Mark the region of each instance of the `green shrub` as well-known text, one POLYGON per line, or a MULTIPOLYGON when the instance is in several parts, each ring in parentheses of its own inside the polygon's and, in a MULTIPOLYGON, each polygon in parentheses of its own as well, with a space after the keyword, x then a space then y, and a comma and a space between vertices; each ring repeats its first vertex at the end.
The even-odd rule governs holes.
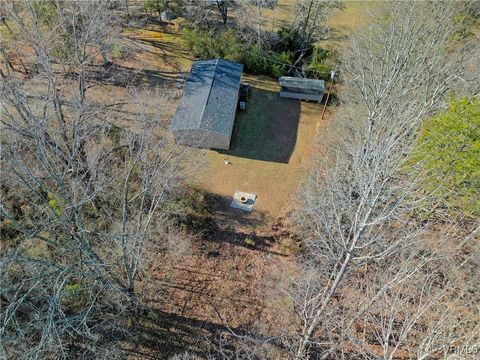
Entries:
POLYGON ((317 63, 313 64, 309 64, 307 68, 307 76, 310 77, 314 78, 327 80, 329 77, 332 70, 332 66, 329 65, 324 63, 317 63))
POLYGON ((35 1, 31 3, 31 6, 33 11, 40 21, 42 25, 52 25, 55 21, 57 17, 57 10, 54 3, 50 1, 41 0, 39 1, 35 1))
POLYGON ((211 34, 207 31, 194 30, 187 27, 182 29, 181 36, 187 47, 194 57, 201 59, 218 58, 223 58, 232 61, 242 61, 244 49, 242 44, 232 29, 221 31, 214 35, 211 34))
POLYGON ((245 67, 245 70, 255 74, 261 74, 265 73, 267 68, 264 53, 261 48, 258 44, 254 44, 248 48, 248 51, 246 51, 243 58, 243 62, 245 67))
POLYGON ((168 10, 172 12, 177 15, 181 13, 183 5, 183 0, 144 0, 144 9, 146 13, 153 14, 157 14, 159 18, 162 12, 168 10))
POLYGON ((243 46, 238 38, 232 29, 227 30, 222 32, 218 40, 213 43, 218 46, 216 53, 219 55, 215 57, 218 57, 235 62, 242 61, 244 51, 243 46))
POLYGON ((160 18, 161 13, 165 10, 166 10, 168 5, 168 1, 166 0, 145 0, 144 5, 144 9, 148 14, 152 14, 156 13, 160 18))
POLYGON ((198 31, 190 29, 186 27, 181 30, 181 37, 185 43, 187 49, 191 52, 194 57, 202 59, 207 59, 211 57, 211 40, 210 36, 207 32, 203 31, 198 31))
POLYGON ((274 50, 281 53, 286 52, 292 52, 294 53, 303 48, 307 48, 306 53, 306 57, 310 56, 313 50, 313 44, 302 44, 302 36, 299 31, 299 30, 286 27, 282 27, 278 32, 278 41, 276 45, 274 50))
POLYGON ((330 73, 333 67, 325 62, 328 58, 331 53, 327 50, 318 48, 315 48, 311 56, 308 60, 308 64, 306 67, 308 77, 323 79, 325 80, 329 78, 330 73))
POLYGON ((287 74, 293 64, 293 54, 289 52, 284 52, 278 53, 272 55, 269 61, 271 62, 270 73, 273 77, 278 78, 287 74))
POLYGON ((117 44, 110 44, 109 46, 109 50, 112 56, 116 58, 120 58, 122 57, 124 53, 122 47, 117 44))
MULTIPOLYGON (((272 45, 270 49, 262 49, 258 43, 244 44, 232 28, 218 30, 214 33, 205 30, 195 29, 187 26, 182 29, 181 36, 189 52, 196 58, 200 59, 221 58, 232 61, 243 63, 245 71, 257 74, 266 74, 277 78, 288 74, 300 53, 299 49, 302 47, 302 40, 298 31, 283 27, 278 32, 279 38, 276 44, 272 45)), ((332 67, 325 62, 331 53, 322 49, 314 49, 312 45, 308 45, 302 59, 298 63, 298 67, 303 66, 309 77, 327 79, 332 67)))
POLYGON ((453 41, 461 41, 473 37, 476 33, 480 27, 480 8, 472 6, 473 7, 468 7, 456 15, 453 20, 455 24, 456 30, 451 39, 453 41))
POLYGON ((56 197, 54 193, 50 192, 47 193, 48 199, 48 203, 50 207, 55 213, 58 216, 60 216, 62 212, 62 208, 60 204, 60 200, 56 197))
POLYGON ((247 246, 251 247, 255 246, 255 241, 254 239, 250 237, 246 237, 244 240, 244 244, 247 246))
POLYGON ((62 297, 62 305, 71 311, 78 312, 82 310, 86 304, 86 299, 87 293, 85 288, 82 284, 78 283, 72 283, 66 285, 63 292, 62 297))
POLYGON ((310 58, 310 64, 324 63, 323 62, 329 57, 330 53, 328 50, 320 48, 315 48, 310 58))
POLYGON ((421 131, 413 158, 413 164, 420 162, 422 169, 421 195, 429 195, 429 199, 434 203, 421 204, 430 213, 434 209, 446 211, 449 215, 462 217, 466 216, 474 218, 480 216, 480 99, 474 98, 450 99, 448 109, 441 114, 425 121, 421 131))
POLYGON ((65 288, 70 294, 75 295, 76 295, 82 291, 83 287, 79 283, 75 283, 73 284, 69 284, 65 286, 65 288))

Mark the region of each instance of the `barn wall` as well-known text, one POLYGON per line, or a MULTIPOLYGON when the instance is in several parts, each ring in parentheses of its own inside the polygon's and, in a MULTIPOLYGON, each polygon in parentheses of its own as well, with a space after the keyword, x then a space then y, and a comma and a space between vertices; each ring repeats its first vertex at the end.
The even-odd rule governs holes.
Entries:
POLYGON ((191 146, 203 148, 228 149, 230 138, 225 135, 211 132, 199 130, 174 130, 173 135, 176 143, 191 146))
POLYGON ((237 114, 237 109, 239 101, 240 92, 241 78, 240 79, 239 83, 238 81, 238 86, 237 90, 235 94, 235 101, 233 104, 232 115, 233 119, 230 124, 230 126, 228 132, 229 135, 222 135, 223 137, 223 143, 224 147, 221 148, 224 149, 229 149, 230 145, 231 138, 233 131, 234 124, 236 120, 237 114))
POLYGON ((223 134, 214 133, 210 133, 209 136, 211 140, 215 145, 216 146, 211 146, 211 148, 222 149, 226 150, 229 149, 230 141, 230 136, 223 134))
POLYGON ((310 100, 317 101, 320 103, 323 97, 323 92, 314 95, 300 92, 296 92, 284 91, 282 87, 282 91, 280 93, 280 97, 290 98, 294 99, 305 100, 310 100))

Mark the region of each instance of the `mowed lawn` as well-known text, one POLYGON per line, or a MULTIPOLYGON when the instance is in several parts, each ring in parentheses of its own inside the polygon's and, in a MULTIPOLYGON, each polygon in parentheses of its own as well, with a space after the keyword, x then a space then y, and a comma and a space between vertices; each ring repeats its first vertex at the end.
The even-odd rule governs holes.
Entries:
POLYGON ((280 99, 278 93, 255 88, 253 88, 246 110, 238 112, 231 141, 231 148, 223 154, 238 157, 242 157, 250 159, 284 163, 288 163, 296 144, 298 124, 300 116, 300 102, 292 99, 280 99))

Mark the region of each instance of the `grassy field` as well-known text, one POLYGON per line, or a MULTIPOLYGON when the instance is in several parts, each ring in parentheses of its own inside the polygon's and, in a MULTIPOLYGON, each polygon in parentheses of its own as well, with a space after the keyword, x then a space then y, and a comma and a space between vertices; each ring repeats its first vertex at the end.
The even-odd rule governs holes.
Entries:
POLYGON ((342 8, 333 10, 327 22, 327 26, 329 29, 329 33, 325 40, 319 41, 319 46, 331 50, 337 50, 345 45, 348 35, 352 33, 361 26, 365 25, 368 19, 368 14, 383 3, 383 1, 374 1, 366 0, 364 1, 342 1, 342 8))
POLYGON ((176 20, 172 25, 162 24, 153 24, 140 28, 132 28, 125 30, 123 34, 128 38, 135 47, 142 50, 142 61, 148 63, 158 70, 167 70, 188 71, 193 59, 187 52, 183 45, 177 30, 179 26, 180 20, 176 20))
MULTIPOLYGON (((326 48, 330 50, 337 49, 344 45, 347 35, 351 33, 356 29, 366 23, 368 12, 373 9, 381 5, 385 1, 359 0, 341 0, 341 8, 333 10, 328 19, 326 25, 329 31, 325 39, 319 42, 319 46, 326 48)), ((265 30, 271 30, 275 31, 282 26, 291 23, 294 19, 295 4, 297 3, 297 0, 279 0, 277 6, 274 10, 266 9, 262 9, 262 15, 268 20, 264 25, 265 30)))
POLYGON ((300 114, 300 102, 290 99, 280 99, 277 92, 272 92, 254 88, 252 92, 247 110, 239 112, 235 124, 230 150, 222 153, 226 155, 270 162, 288 163, 295 147, 298 125, 300 114))

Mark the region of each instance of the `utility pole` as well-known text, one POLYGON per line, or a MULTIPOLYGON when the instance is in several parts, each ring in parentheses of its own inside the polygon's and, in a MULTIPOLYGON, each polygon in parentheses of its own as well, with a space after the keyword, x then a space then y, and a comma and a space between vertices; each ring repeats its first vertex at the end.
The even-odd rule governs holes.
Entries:
POLYGON ((335 71, 331 71, 330 76, 330 81, 328 93, 325 102, 322 113, 321 118, 322 120, 324 117, 324 116, 327 104, 330 96, 333 83, 333 80, 335 75, 335 71))

